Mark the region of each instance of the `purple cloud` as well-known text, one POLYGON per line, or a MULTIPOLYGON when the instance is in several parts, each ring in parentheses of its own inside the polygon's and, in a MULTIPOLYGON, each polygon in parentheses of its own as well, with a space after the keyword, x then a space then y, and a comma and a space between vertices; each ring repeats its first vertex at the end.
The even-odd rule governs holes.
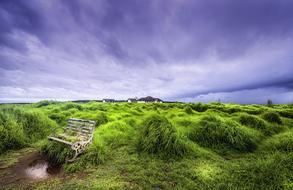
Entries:
POLYGON ((0 101, 36 101, 42 99, 92 99, 109 97, 120 98, 151 95, 171 100, 201 100, 197 97, 208 97, 202 101, 221 98, 231 102, 262 103, 267 99, 273 97, 277 99, 277 94, 283 95, 278 102, 283 103, 293 102, 292 92, 293 84, 293 38, 293 2, 288 0, 235 1, 229 0, 218 2, 207 0, 198 0, 194 1, 180 0, 159 1, 155 0, 142 2, 135 0, 116 1, 112 0, 62 0, 38 1, 2 0, 0 4, 0 101), (243 91, 247 92, 244 98, 243 95, 243 91))

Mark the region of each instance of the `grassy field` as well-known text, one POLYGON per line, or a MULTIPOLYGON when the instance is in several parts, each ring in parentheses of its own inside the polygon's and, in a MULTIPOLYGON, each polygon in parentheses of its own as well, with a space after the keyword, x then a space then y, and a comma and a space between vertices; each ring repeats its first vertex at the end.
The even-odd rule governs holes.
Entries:
MULTIPOLYGON (((162 189, 219 189, 264 190, 293 189, 293 105, 244 105, 213 103, 207 104, 197 103, 193 104, 173 103, 149 103, 145 104, 133 103, 104 103, 92 102, 80 104, 70 102, 66 103, 43 101, 38 103, 25 105, 0 105, 0 158, 6 158, 11 150, 22 151, 28 147, 35 147, 55 161, 63 165, 64 170, 68 178, 56 178, 32 184, 27 184, 28 188, 39 189, 162 189), (77 162, 64 164, 65 158, 69 151, 67 147, 46 140, 53 129, 66 125, 66 120, 71 117, 95 120, 97 122, 93 142, 77 162)), ((25 187, 16 184, 8 187, 14 189, 25 187)))

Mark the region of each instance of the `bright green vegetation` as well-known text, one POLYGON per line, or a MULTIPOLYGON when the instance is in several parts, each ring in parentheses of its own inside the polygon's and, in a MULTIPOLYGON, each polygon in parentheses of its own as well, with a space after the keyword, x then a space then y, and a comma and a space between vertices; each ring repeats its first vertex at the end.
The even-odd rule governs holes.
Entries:
MULTIPOLYGON (((42 182, 31 184, 35 189, 88 189, 230 189, 252 190, 257 189, 264 190, 293 189, 293 105, 245 105, 212 103, 208 104, 198 103, 193 104, 173 103, 140 104, 136 103, 102 103, 92 102, 80 104, 76 103, 64 103, 44 101, 35 104, 25 105, 0 105, 0 153, 4 156, 9 149, 17 150, 24 147, 34 146, 38 148, 52 160, 56 163, 62 164, 67 176, 66 180, 57 178, 42 182), (72 117, 95 120, 97 124, 94 134, 93 142, 84 154, 74 163, 65 163, 65 159, 72 153, 67 146, 45 140, 52 130, 58 126, 65 126, 67 119, 72 117)), ((11 188, 21 188, 16 185, 11 188)))

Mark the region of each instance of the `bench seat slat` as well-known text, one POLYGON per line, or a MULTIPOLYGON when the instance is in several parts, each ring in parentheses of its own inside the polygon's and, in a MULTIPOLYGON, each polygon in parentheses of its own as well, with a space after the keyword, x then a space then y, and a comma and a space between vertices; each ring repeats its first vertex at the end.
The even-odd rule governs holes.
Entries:
POLYGON ((71 146, 72 144, 72 143, 62 139, 58 139, 60 138, 50 136, 49 139, 63 143, 71 146))

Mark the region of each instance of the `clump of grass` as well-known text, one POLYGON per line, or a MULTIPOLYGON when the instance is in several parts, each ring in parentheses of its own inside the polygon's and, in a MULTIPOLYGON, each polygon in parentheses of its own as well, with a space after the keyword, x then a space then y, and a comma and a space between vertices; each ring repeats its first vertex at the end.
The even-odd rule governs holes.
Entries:
POLYGON ((51 113, 49 116, 49 118, 55 121, 60 124, 64 123, 62 124, 64 124, 66 120, 66 116, 62 113, 51 113))
POLYGON ((13 149, 17 149, 23 147, 26 143, 25 138, 25 134, 21 125, 18 125, 15 119, 10 115, 0 111, 0 154, 8 150, 13 149))
POLYGON ((94 119, 96 122, 96 126, 99 126, 108 122, 109 120, 109 119, 105 113, 101 112, 102 113, 97 114, 95 118, 94 119))
POLYGON ((225 148, 232 149, 243 152, 250 151, 254 150, 261 135, 257 131, 242 126, 238 123, 230 119, 222 118, 211 115, 207 115, 202 118, 198 124, 198 126, 193 129, 190 134, 190 139, 194 141, 203 146, 219 149, 225 148))
POLYGON ((40 111, 32 110, 28 110, 28 111, 20 109, 15 109, 13 113, 18 123, 22 125, 29 142, 35 142, 38 140, 45 138, 52 130, 52 129, 56 127, 56 123, 51 120, 41 112, 40 111))
POLYGON ((289 109, 281 109, 283 110, 278 110, 278 113, 283 117, 290 118, 288 119, 293 119, 293 111, 289 109))
POLYGON ((105 153, 106 155, 105 147, 102 142, 101 140, 96 138, 97 139, 94 139, 93 143, 89 145, 89 146, 86 150, 75 162, 71 163, 66 163, 64 166, 65 171, 71 173, 82 170, 83 169, 90 166, 96 166, 104 162, 105 160, 105 153))
POLYGON ((154 114, 145 119, 142 125, 142 128, 140 132, 139 140, 137 146, 139 151, 146 152, 150 154, 156 154, 164 156, 173 157, 182 157, 190 152, 190 148, 184 140, 179 137, 175 129, 171 123, 164 117, 159 115, 154 114))
POLYGON ((58 104, 59 102, 58 101, 48 100, 45 100, 37 102, 35 106, 39 108, 42 107, 43 107, 54 104, 58 104))
POLYGON ((95 138, 93 142, 88 148, 82 158, 84 162, 89 163, 93 165, 98 165, 104 162, 105 160, 105 147, 100 139, 96 138, 95 138))
POLYGON ((82 110, 83 108, 80 104, 69 102, 67 103, 65 103, 61 108, 62 110, 66 110, 70 109, 75 108, 79 110, 82 110))
POLYGON ((71 158, 73 155, 73 151, 69 148, 71 147, 62 143, 51 141, 50 141, 41 147, 41 153, 47 156, 50 161, 51 162, 59 165, 64 164, 67 158, 71 158))
POLYGON ((35 142, 44 138, 51 132, 52 128, 56 127, 56 123, 51 120, 40 111, 32 110, 19 109, 12 107, 8 107, 0 110, 0 128, 1 132, 0 153, 6 151, 6 150, 22 148, 22 147, 27 146, 35 142))
POLYGON ((271 123, 283 124, 282 123, 282 122, 281 118, 279 114, 271 111, 267 111, 269 112, 264 112, 266 113, 262 114, 262 118, 271 123))
POLYGON ((132 140, 135 135, 134 133, 135 133, 134 129, 129 124, 128 126, 125 122, 119 121, 113 121, 115 122, 110 122, 98 128, 97 129, 94 134, 94 139, 97 138, 101 139, 105 144, 105 145, 115 148, 131 144, 132 140))
POLYGON ((268 139, 263 143, 262 148, 263 150, 280 151, 289 152, 293 152, 293 129, 291 129, 287 131, 276 135, 268 139))
POLYGON ((238 119, 241 124, 244 125, 248 126, 252 128, 257 129, 261 131, 266 135, 271 135, 279 132, 283 130, 285 128, 279 125, 273 125, 268 123, 262 119, 257 116, 245 114, 246 113, 242 113, 238 115, 238 119))
POLYGON ((198 112, 203 112, 207 110, 208 109, 208 105, 201 103, 195 103, 197 104, 193 104, 191 105, 193 110, 197 111, 198 112))
POLYGON ((184 109, 185 113, 190 114, 194 113, 193 112, 192 107, 189 105, 187 105, 184 109))

